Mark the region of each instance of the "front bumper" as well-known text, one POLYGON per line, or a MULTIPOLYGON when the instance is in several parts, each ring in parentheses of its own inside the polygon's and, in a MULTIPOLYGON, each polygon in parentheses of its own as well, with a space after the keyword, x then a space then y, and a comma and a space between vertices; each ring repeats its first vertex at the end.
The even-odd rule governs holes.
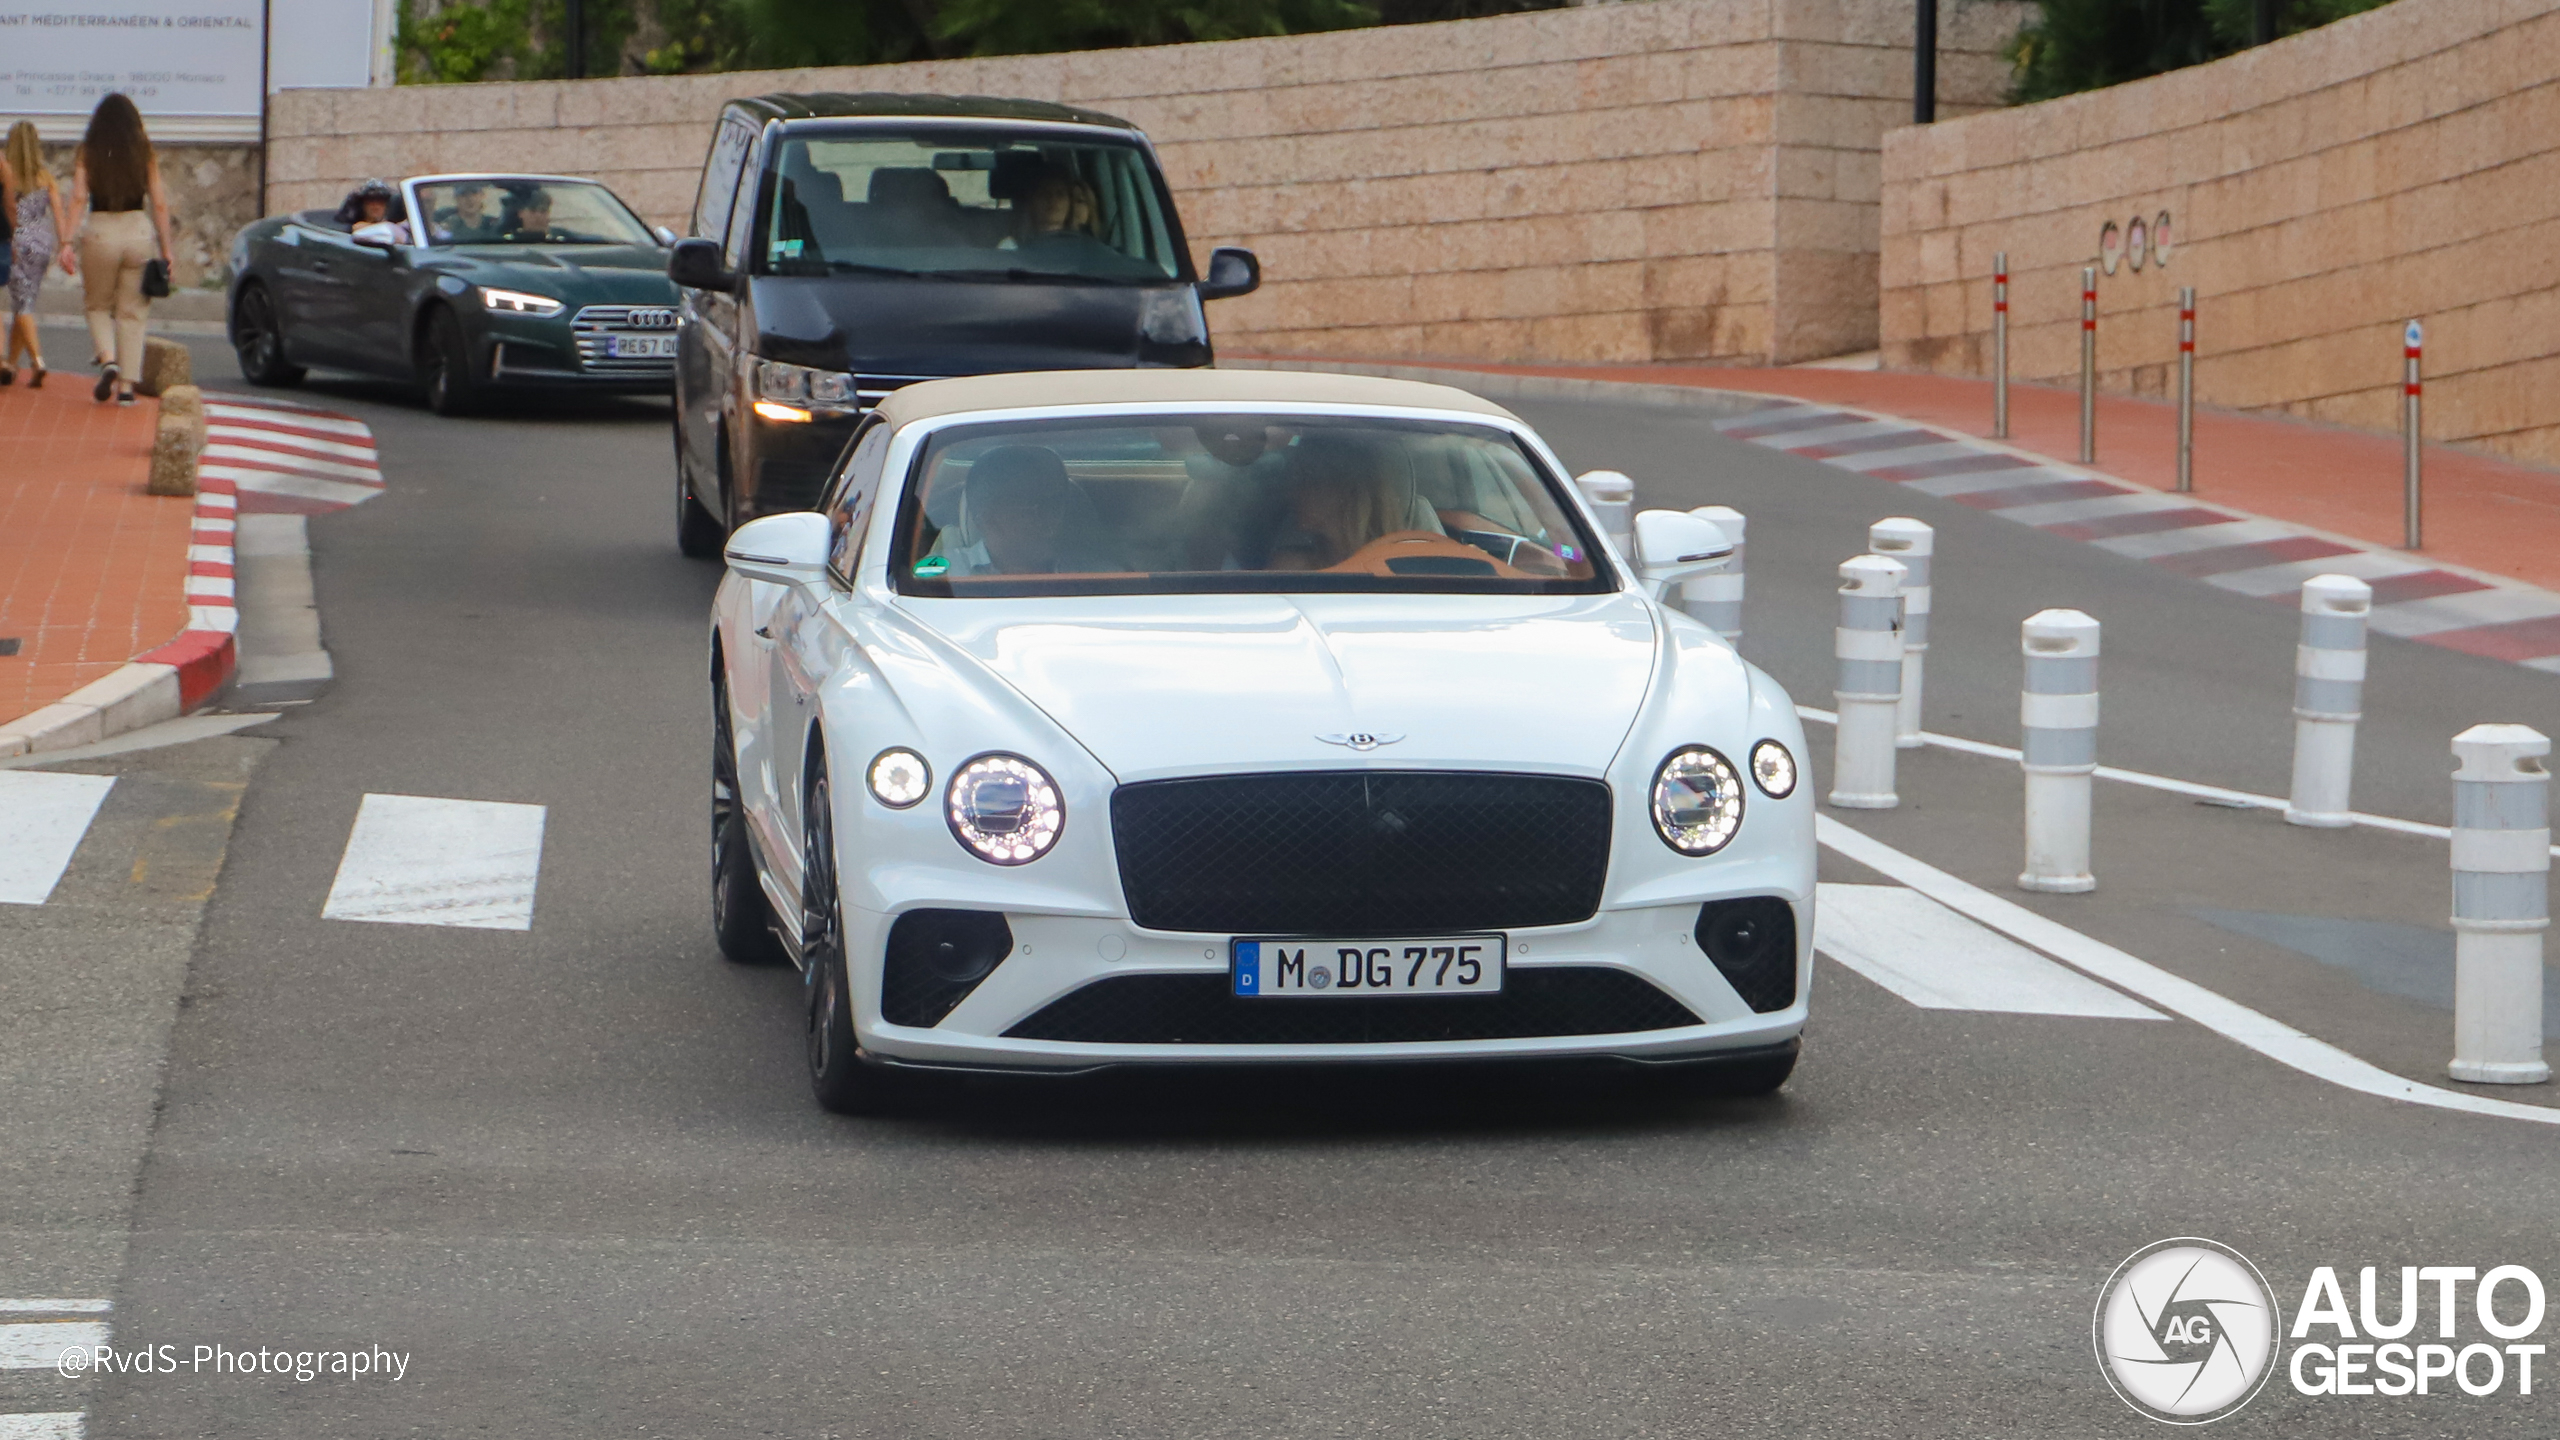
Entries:
MULTIPOLYGON (((1639 1031, 1472 1040, 1251 1044, 1132 1044, 1023 1039, 1005 1033, 1065 995, 1114 976, 1161 975, 1226 976, 1228 937, 1140 931, 1124 919, 1007 913, 1015 948, 948 1016, 932 1028, 888 1024, 879 1012, 884 952, 894 915, 847 909, 847 953, 856 957, 857 1036, 866 1052, 891 1063, 987 1071, 1068 1072, 1143 1065, 1286 1065, 1429 1061, 1604 1060, 1668 1063, 1733 1058, 1794 1042, 1805 1027, 1811 964, 1811 895, 1782 894, 1796 912, 1796 984, 1793 1004, 1776 1012, 1754 1013, 1697 946, 1693 934, 1699 902, 1604 911, 1581 924, 1510 931, 1510 974, 1595 967, 1631 973, 1683 1005, 1699 1023, 1639 1031)), ((1275 1006, 1417 1003, 1389 1000, 1272 999, 1236 1003, 1275 1006)), ((1766 886, 1736 894, 1771 894, 1766 886)))

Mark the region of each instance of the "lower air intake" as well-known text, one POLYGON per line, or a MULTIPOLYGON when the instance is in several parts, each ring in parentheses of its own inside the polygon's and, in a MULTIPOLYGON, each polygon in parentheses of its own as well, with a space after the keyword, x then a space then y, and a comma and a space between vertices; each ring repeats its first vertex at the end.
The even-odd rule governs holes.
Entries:
POLYGON ((1501 995, 1359 999, 1243 999, 1232 995, 1226 974, 1134 975, 1100 979, 1062 997, 1009 1029, 1008 1038, 1118 1044, 1318 1044, 1459 1041, 1635 1033, 1697 1025, 1700 1018, 1653 984, 1628 972, 1597 966, 1512 967, 1501 995))

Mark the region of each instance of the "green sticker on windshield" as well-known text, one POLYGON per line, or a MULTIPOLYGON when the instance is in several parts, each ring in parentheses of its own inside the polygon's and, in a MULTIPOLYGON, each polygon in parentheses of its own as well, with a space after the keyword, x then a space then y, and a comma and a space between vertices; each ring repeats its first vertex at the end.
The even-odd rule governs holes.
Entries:
POLYGON ((915 563, 912 573, 919 578, 934 578, 946 574, 950 565, 946 558, 937 555, 927 557, 915 563))

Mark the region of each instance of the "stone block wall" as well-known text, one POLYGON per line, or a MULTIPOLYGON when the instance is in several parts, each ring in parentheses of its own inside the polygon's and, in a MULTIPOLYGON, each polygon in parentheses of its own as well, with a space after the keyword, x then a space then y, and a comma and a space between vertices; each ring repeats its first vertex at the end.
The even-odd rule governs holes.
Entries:
MULTIPOLYGON (((1025 96, 1083 104, 1138 121, 1157 143, 1197 254, 1223 243, 1253 247, 1265 261, 1265 288, 1212 311, 1221 344, 1235 352, 1607 362, 1671 359, 1785 363, 1875 344, 1880 137, 1910 114, 1909 6, 1893 0, 1649 0, 1456 22, 1208 44, 828 70, 282 94, 271 115, 270 208, 333 204, 358 178, 492 167, 558 171, 602 177, 653 221, 683 227, 718 107, 730 96, 792 90, 890 90, 1025 96)), ((2025 12, 2014 0, 1961 0, 1947 9, 1939 70, 1944 114, 1993 105, 2006 79, 1996 51, 2025 12)))
MULTIPOLYGON (((174 289, 222 285, 228 280, 228 247, 233 233, 259 215, 257 192, 258 147, 253 144, 211 144, 181 143, 155 145, 170 206, 176 252, 171 269, 174 289)), ((46 144, 44 156, 68 202, 75 144, 46 144)), ((64 279, 57 270, 52 276, 58 283, 64 279)))
POLYGON ((2077 384, 2079 268, 2095 261, 2102 223, 2172 212, 2172 261, 2100 278, 2100 381, 2107 389, 2160 396, 2174 384, 2176 287, 2199 291, 2197 391, 2200 402, 2390 430, 2400 425, 2401 327, 2411 317, 2427 322, 2427 434, 2514 457, 2560 464, 2560 0, 2404 0, 2213 64, 2104 91, 1889 135, 1884 143, 1882 333, 1887 366, 1987 374, 1993 253, 2007 250, 2012 265, 2012 375, 2077 384))

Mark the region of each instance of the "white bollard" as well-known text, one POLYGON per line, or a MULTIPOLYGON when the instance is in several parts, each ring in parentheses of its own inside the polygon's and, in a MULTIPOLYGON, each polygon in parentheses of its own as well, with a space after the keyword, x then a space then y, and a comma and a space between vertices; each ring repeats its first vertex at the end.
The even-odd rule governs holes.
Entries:
POLYGON ((1907 572, 1901 588, 1903 603, 1903 671, 1897 715, 1896 745, 1901 749, 1921 746, 1923 667, 1928 644, 1934 528, 1915 519, 1896 517, 1877 522, 1870 529, 1870 551, 1901 562, 1907 572))
POLYGON ((1733 555, 1724 570, 1683 582, 1681 607, 1692 617, 1718 632, 1728 643, 1738 647, 1742 634, 1742 615, 1745 590, 1745 516, 1729 507, 1719 505, 1695 508, 1689 513, 1718 525, 1732 543, 1733 555))
POLYGON ((2091 863, 2091 791, 2099 708, 2097 671, 2100 648, 2100 622, 2076 610, 2053 609, 2031 616, 2021 626, 2025 674, 2021 703, 2025 792, 2025 869, 2017 882, 2025 890, 2079 894, 2096 888, 2091 863))
POLYGON ((2340 575, 2321 575, 2304 582, 2301 595, 2302 629, 2297 651, 2297 676, 2294 714, 2297 720, 2292 785, 2284 819, 2296 825, 2331 828, 2349 826, 2352 761, 2366 667, 2367 621, 2371 607, 2372 588, 2362 580, 2340 575))
POLYGON ((1902 673, 1900 584, 1906 568, 1898 561, 1865 554, 1840 565, 1841 618, 1835 636, 1838 673, 1833 790, 1828 803, 1843 808, 1884 809, 1897 807, 1895 725, 1902 673))
POLYGON ((1632 541, 1632 518, 1634 506, 1634 481, 1624 473, 1606 470, 1594 470, 1575 477, 1574 483, 1590 506, 1607 540, 1622 558, 1632 565, 1635 559, 1632 541))
POLYGON ((2453 924, 2456 930, 2455 1055, 2448 1072, 2454 1079, 2476 1083, 2532 1084, 2548 1080, 2552 1072, 2543 1057, 2543 932, 2547 929, 2550 856, 2548 738, 2527 726, 2482 723, 2453 738, 2455 810, 2450 849, 2453 874, 2453 924))

